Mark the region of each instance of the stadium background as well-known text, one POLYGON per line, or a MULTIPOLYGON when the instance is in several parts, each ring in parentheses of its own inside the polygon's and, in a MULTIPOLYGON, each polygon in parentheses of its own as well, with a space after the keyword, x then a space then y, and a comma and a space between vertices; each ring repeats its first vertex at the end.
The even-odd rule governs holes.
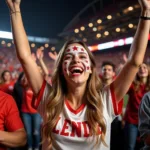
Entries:
MULTIPOLYGON (((65 2, 57 1, 53 2, 43 1, 39 1, 34 4, 27 0, 22 2, 22 13, 29 38, 31 48, 33 53, 36 53, 37 48, 41 48, 44 52, 44 60, 51 74, 53 68, 54 62, 48 55, 48 52, 58 52, 65 41, 69 39, 78 39, 84 41, 89 47, 95 56, 97 67, 98 72, 100 72, 101 63, 106 60, 110 60, 118 67, 124 63, 123 56, 128 54, 133 38, 133 36, 136 30, 138 21, 140 13, 140 6, 136 0, 129 1, 111 0, 96 0, 78 1, 74 2, 64 1, 65 2), (52 11, 48 11, 49 8, 52 11), (52 6, 54 7, 52 10, 52 6)), ((15 54, 13 41, 10 31, 11 31, 9 20, 9 15, 5 1, 1 2, 0 19, 1 17, 0 24, 0 73, 5 69, 10 70, 14 75, 22 71, 21 65, 17 59, 15 54)), ((150 65, 150 55, 149 51, 150 47, 148 44, 148 49, 145 58, 146 63, 150 65)), ((125 104, 126 106, 127 97, 125 97, 125 104)))

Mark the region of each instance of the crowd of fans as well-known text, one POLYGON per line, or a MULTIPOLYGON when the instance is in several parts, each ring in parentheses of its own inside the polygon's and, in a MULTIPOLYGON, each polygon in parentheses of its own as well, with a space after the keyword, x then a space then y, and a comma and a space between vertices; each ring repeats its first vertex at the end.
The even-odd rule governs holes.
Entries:
MULTIPOLYGON (((1 73, 5 70, 7 70, 11 72, 12 79, 17 79, 19 75, 23 70, 21 65, 16 56, 16 54, 14 50, 14 47, 10 48, 6 47, 0 47, 0 73, 1 73)), ((128 49, 130 48, 124 48, 116 50, 115 49, 105 49, 107 50, 93 52, 97 66, 97 69, 100 74, 100 69, 103 61, 111 60, 114 64, 116 67, 116 69, 117 73, 121 66, 125 63, 125 62, 127 58, 126 58, 128 55, 128 49)), ((50 75, 52 73, 54 64, 54 60, 56 59, 57 53, 56 51, 52 52, 44 51, 43 49, 44 55, 43 59, 48 69, 50 75)), ((150 65, 150 55, 149 50, 150 52, 150 47, 148 47, 145 57, 144 62, 149 65, 150 65)), ((37 57, 36 52, 34 52, 32 53, 34 58, 37 63, 37 64, 41 65, 40 64, 37 57)))
MULTIPOLYGON (((33 93, 31 89, 23 72, 23 70, 14 52, 14 48, 10 48, 2 47, 0 49, 0 65, 1 79, 0 90, 1 90, 13 96, 16 101, 19 111, 27 132, 28 138, 27 144, 26 146, 30 149, 34 142, 34 146, 39 144, 41 140, 40 132, 42 123, 42 119, 35 109, 31 107, 31 102, 33 95, 33 93)), ((101 78, 103 64, 99 62, 112 61, 115 67, 114 72, 115 72, 115 76, 117 75, 127 59, 127 52, 125 48, 120 49, 122 50, 109 50, 109 49, 101 52, 101 51, 94 52, 95 58, 97 65, 97 69, 101 78)), ((50 79, 53 68, 54 63, 57 58, 57 52, 47 52, 40 49, 36 49, 38 50, 32 54, 34 59, 39 67, 39 69, 47 81, 51 84, 50 79)), ((125 121, 128 117, 128 112, 125 111, 126 108, 124 104, 124 111, 122 112, 122 116, 119 117, 115 122, 112 127, 112 139, 115 133, 118 137, 116 142, 120 141, 118 145, 118 147, 116 147, 115 141, 113 141, 111 149, 119 150, 124 143, 123 142, 126 138, 127 140, 129 135, 126 134, 124 137, 124 124, 125 121), (124 121, 124 112, 126 116, 124 121)), ((136 148, 137 149, 141 149, 139 148, 143 146, 143 142, 140 139, 137 131, 134 144, 136 148)), ((145 64, 150 65, 149 47, 145 58, 145 64)), ((126 132, 125 133, 128 133, 129 129, 125 125, 126 132)), ((132 88, 129 90, 129 96, 131 93, 132 89, 132 88)), ((143 94, 147 91, 144 91, 140 98, 142 98, 143 94)), ((136 107, 138 111, 139 103, 136 107)), ((135 96, 132 93, 132 97, 135 96)), ((133 108, 135 107, 131 108, 129 109, 135 109, 133 108)), ((131 104, 129 103, 129 105, 133 105, 131 104)), ((131 140, 133 141, 133 137, 131 140)))
POLYGON ((60 55, 55 51, 49 51, 38 48, 33 50, 30 46, 28 40, 23 24, 20 6, 21 0, 6 0, 10 13, 12 32, 15 46, 9 47, 3 45, 0 49, 0 103, 1 109, 0 118, 0 150, 13 149, 24 150, 71 149, 99 149, 104 150, 108 149, 115 150, 139 150, 145 146, 145 150, 150 148, 150 140, 149 121, 150 115, 149 111, 150 105, 150 59, 149 46, 147 49, 148 38, 150 27, 150 4, 149 0, 138 0, 141 7, 141 14, 139 23, 128 55, 129 46, 122 46, 106 50, 98 51, 93 52, 94 58, 84 42, 75 40, 66 42, 60 51, 60 55), (123 97, 128 95, 128 99, 123 97))

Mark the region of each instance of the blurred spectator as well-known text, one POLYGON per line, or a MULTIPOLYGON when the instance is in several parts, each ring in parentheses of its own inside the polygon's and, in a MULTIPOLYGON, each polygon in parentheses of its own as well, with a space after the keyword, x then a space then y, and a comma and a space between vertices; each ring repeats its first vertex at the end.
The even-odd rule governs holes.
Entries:
POLYGON ((36 55, 38 60, 40 64, 41 70, 40 72, 42 73, 46 81, 50 84, 51 84, 51 76, 49 76, 49 71, 45 63, 44 64, 43 56, 44 58, 44 53, 42 49, 41 51, 40 47, 38 50, 37 48, 36 55))
POLYGON ((22 79, 24 75, 23 71, 21 74, 20 72, 20 74, 17 81, 14 86, 13 92, 13 96, 17 104, 20 114, 21 116, 21 110, 23 95, 23 89, 21 81, 22 83, 22 79))
POLYGON ((31 102, 33 98, 34 98, 33 93, 23 72, 19 75, 19 77, 14 87, 13 95, 15 99, 20 112, 21 117, 25 126, 25 127, 27 134, 27 146, 23 148, 23 147, 19 150, 40 150, 41 132, 41 128, 42 120, 41 116, 37 112, 32 106, 31 102))
POLYGON ((150 92, 149 92, 145 94, 141 102, 139 109, 139 126, 140 136, 143 141, 144 141, 145 145, 143 149, 141 150, 149 150, 150 148, 150 127, 149 129, 150 125, 150 92))
POLYGON ((26 135, 23 124, 19 115, 18 109, 14 100, 11 96, 1 91, 0 92, 0 127, 0 150, 4 150, 8 149, 5 147, 19 147, 25 145, 26 141, 26 135))
POLYGON ((34 96, 32 91, 29 85, 28 84, 27 77, 26 79, 25 75, 22 75, 22 77, 19 82, 18 80, 19 85, 21 82, 22 90, 22 91, 21 90, 17 92, 21 92, 20 95, 20 97, 22 92, 22 94, 21 112, 22 119, 25 126, 25 127, 27 134, 27 149, 30 150, 40 150, 41 133, 41 129, 42 119, 39 113, 33 108, 31 103, 34 96))
MULTIPOLYGON (((111 145, 110 149, 113 150, 120 150, 122 148, 123 142, 123 136, 122 132, 121 121, 118 115, 118 117, 115 118, 111 124, 111 145)), ((108 61, 104 61, 102 64, 101 74, 100 77, 102 80, 103 86, 106 86, 112 83, 116 76, 115 75, 115 66, 112 62, 108 61)), ((122 111, 123 104, 123 100, 119 102, 120 107, 118 108, 122 108, 119 111, 120 114, 122 111)))
POLYGON ((15 82, 14 80, 13 82, 10 71, 6 70, 4 70, 1 75, 2 82, 1 82, 0 86, 0 90, 11 95, 12 95, 15 82))
MULTIPOLYGON (((131 85, 127 93, 129 96, 129 98, 125 114, 124 118, 125 122, 124 132, 125 134, 125 142, 124 149, 127 150, 134 150, 136 146, 136 143, 137 142, 138 142, 139 133, 138 132, 138 112, 140 103, 142 99, 142 98, 146 92, 150 90, 150 72, 148 67, 144 62, 140 67, 138 72, 134 81, 131 85)), ((136 147, 138 147, 138 149, 140 149, 140 145, 136 147)), ((142 146, 142 143, 138 143, 137 144, 141 144, 142 146)))

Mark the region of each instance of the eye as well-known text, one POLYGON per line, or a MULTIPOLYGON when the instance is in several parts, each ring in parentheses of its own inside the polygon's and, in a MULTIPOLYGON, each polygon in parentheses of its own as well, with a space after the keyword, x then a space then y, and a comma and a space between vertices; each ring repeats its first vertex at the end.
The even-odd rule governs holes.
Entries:
POLYGON ((68 55, 64 57, 64 60, 67 60, 71 58, 71 57, 72 56, 68 55))
POLYGON ((86 55, 80 55, 80 58, 83 59, 87 59, 86 55))

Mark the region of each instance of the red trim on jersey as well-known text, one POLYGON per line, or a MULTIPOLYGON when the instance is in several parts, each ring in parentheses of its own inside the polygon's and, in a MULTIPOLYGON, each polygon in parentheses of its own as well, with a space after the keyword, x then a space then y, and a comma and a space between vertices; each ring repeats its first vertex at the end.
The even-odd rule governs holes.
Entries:
POLYGON ((118 107, 118 114, 121 114, 122 113, 123 105, 123 98, 120 102, 119 100, 118 107))
POLYGON ((123 103, 123 99, 118 102, 116 100, 116 96, 115 96, 113 84, 110 85, 110 89, 112 100, 113 106, 115 115, 118 115, 122 113, 123 103))
POLYGON ((67 107, 72 113, 77 114, 83 110, 85 106, 85 104, 81 104, 81 105, 78 109, 74 110, 70 105, 68 101, 69 100, 65 100, 65 103, 67 107))
POLYGON ((41 88, 38 95, 37 100, 36 99, 34 104, 35 105, 33 105, 35 109, 37 109, 41 100, 44 93, 44 92, 46 85, 46 80, 44 80, 41 88))

